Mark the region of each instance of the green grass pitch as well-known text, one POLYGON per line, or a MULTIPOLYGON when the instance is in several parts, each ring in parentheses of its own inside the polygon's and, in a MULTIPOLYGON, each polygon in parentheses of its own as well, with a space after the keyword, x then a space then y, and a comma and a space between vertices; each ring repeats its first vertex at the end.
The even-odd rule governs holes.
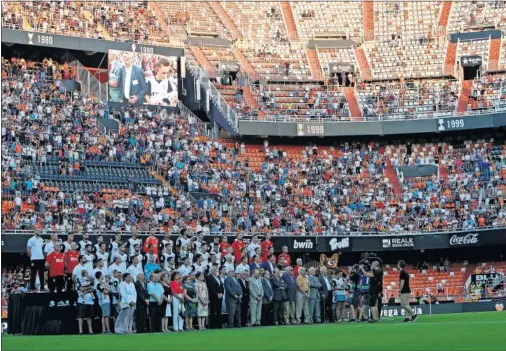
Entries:
POLYGON ((271 327, 213 330, 208 331, 160 334, 124 335, 46 336, 13 336, 7 335, 2 338, 2 350, 120 350, 124 351, 131 350, 214 350, 218 351, 235 350, 291 350, 467 350, 506 350, 506 312, 483 312, 479 313, 447 314, 443 315, 421 315, 415 323, 402 323, 402 317, 386 318, 378 324, 359 323, 327 324, 271 327))

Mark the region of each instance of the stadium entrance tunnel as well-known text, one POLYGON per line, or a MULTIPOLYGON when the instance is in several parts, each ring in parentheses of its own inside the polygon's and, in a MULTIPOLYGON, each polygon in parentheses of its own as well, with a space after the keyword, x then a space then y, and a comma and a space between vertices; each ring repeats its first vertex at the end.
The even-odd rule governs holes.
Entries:
POLYGON ((468 66, 464 66, 463 68, 464 80, 472 80, 476 78, 477 76, 478 71, 481 67, 481 64, 476 64, 478 65, 468 66))

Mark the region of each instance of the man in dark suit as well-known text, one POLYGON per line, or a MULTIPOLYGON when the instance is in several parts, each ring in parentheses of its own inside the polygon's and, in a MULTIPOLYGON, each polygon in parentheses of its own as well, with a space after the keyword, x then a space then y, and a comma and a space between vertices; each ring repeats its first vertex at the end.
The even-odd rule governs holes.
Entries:
POLYGON ((149 305, 149 296, 147 290, 147 286, 145 281, 145 277, 143 273, 138 273, 136 282, 134 283, 137 295, 136 308, 135 312, 136 330, 137 333, 142 333, 146 332, 146 318, 147 314, 146 312, 149 305))
POLYGON ((274 274, 271 280, 273 287, 274 291, 273 302, 273 315, 274 325, 283 324, 284 316, 284 302, 286 299, 286 286, 285 282, 282 277, 279 269, 275 269, 274 274))
POLYGON ((321 310, 323 314, 323 323, 327 320, 333 322, 334 318, 333 316, 332 301, 333 294, 332 291, 332 280, 328 275, 326 267, 320 267, 320 274, 319 278, 321 286, 320 288, 321 302, 321 310))
POLYGON ((210 273, 207 277, 207 284, 209 297, 210 307, 210 314, 209 316, 210 324, 211 329, 222 328, 221 321, 222 300, 224 292, 224 286, 222 281, 218 273, 218 266, 214 266, 210 268, 210 273))
POLYGON ((269 272, 265 271, 263 276, 262 283, 264 294, 263 298, 262 313, 262 325, 272 325, 273 321, 273 301, 274 291, 273 286, 271 280, 271 276, 269 272))
POLYGON ((295 306, 297 286, 295 277, 293 273, 293 267, 289 266, 286 267, 286 271, 283 275, 283 279, 285 283, 286 287, 286 301, 283 303, 285 304, 284 315, 285 324, 292 324, 296 323, 296 306, 295 306))
POLYGON ((239 281, 243 294, 243 296, 241 302, 241 324, 243 327, 249 325, 247 318, 249 306, 250 297, 249 290, 249 284, 248 280, 249 274, 249 270, 244 270, 238 275, 240 276, 239 281))
POLYGON ((254 271, 254 270, 258 270, 262 269, 261 255, 254 255, 253 258, 253 264, 252 262, 249 266, 249 270, 252 274, 254 271))
POLYGON ((271 277, 273 273, 276 268, 276 264, 274 263, 275 259, 275 255, 273 254, 269 254, 267 257, 267 261, 262 264, 262 269, 263 267, 264 271, 268 271, 270 274, 271 277))
POLYGON ((225 297, 228 315, 228 328, 241 327, 241 301, 243 292, 242 291, 241 286, 236 278, 235 271, 231 270, 228 276, 225 280, 224 284, 226 293, 225 297))
POLYGON ((139 66, 133 64, 134 52, 126 52, 123 56, 124 67, 120 69, 117 85, 121 90, 122 94, 121 102, 129 102, 130 104, 139 106, 143 104, 147 88, 143 69, 139 66))

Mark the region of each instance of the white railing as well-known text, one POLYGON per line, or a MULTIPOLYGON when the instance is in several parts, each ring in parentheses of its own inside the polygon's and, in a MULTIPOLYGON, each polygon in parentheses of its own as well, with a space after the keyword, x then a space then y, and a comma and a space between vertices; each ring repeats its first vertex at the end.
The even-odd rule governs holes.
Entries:
MULTIPOLYGON (((357 232, 336 232, 330 231, 319 234, 303 235, 296 233, 286 231, 280 232, 271 232, 272 235, 281 237, 286 236, 290 237, 295 236, 301 237, 308 236, 315 236, 319 237, 324 236, 357 236, 380 237, 395 237, 405 235, 416 236, 442 234, 467 232, 471 231, 476 232, 484 232, 486 231, 506 228, 506 226, 486 226, 488 227, 470 228, 460 228, 452 230, 437 230, 427 231, 423 230, 417 231, 402 231, 397 233, 391 232, 377 233, 379 232, 365 232, 361 231, 357 232)), ((18 229, 2 229, 2 235, 14 235, 33 234, 34 230, 18 229)), ((131 235, 131 232, 121 231, 116 231, 96 230, 89 233, 91 236, 122 234, 123 235, 131 235)), ((239 232, 217 232, 215 233, 209 233, 208 236, 221 236, 225 235, 234 236, 239 232)), ((242 232, 240 233, 246 236, 256 236, 264 237, 266 233, 264 232, 242 232)), ((47 233, 57 233, 61 235, 73 233, 80 234, 76 231, 70 231, 66 230, 54 231, 46 230, 47 233)), ((151 232, 148 230, 139 230, 138 233, 141 236, 147 236, 151 232)), ((179 235, 179 233, 174 233, 174 235, 179 235)))
POLYGON ((108 101, 108 83, 102 83, 95 78, 87 68, 82 65, 79 61, 75 60, 69 64, 71 66, 75 68, 77 72, 78 81, 81 83, 81 87, 86 93, 90 94, 94 94, 98 97, 100 101, 108 101))
POLYGON ((429 115, 420 113, 415 113, 411 116, 401 113, 394 113, 382 116, 356 117, 340 117, 331 115, 327 117, 315 116, 314 115, 300 116, 282 115, 265 113, 260 120, 258 116, 246 115, 239 116, 241 121, 270 122, 283 122, 287 123, 302 122, 344 123, 367 122, 392 121, 421 120, 428 119, 443 118, 460 117, 476 115, 486 115, 506 112, 506 107, 497 107, 484 110, 473 110, 462 112, 449 111, 441 112, 433 112, 429 115))

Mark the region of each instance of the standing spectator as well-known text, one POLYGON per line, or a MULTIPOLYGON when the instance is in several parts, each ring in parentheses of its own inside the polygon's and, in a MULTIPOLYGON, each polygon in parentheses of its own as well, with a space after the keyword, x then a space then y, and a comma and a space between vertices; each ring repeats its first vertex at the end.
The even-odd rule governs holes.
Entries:
POLYGON ((278 257, 278 263, 282 263, 285 266, 290 266, 291 264, 291 258, 288 252, 288 248, 285 244, 282 248, 282 252, 278 257))
POLYGON ((296 324, 296 300, 297 288, 296 279, 294 276, 292 266, 286 267, 286 271, 283 275, 283 279, 285 283, 286 289, 286 300, 284 303, 285 306, 284 311, 284 318, 285 324, 296 324))
POLYGON ((110 300, 109 291, 105 283, 105 277, 103 273, 98 270, 95 275, 95 292, 98 299, 98 303, 101 309, 102 333, 111 333, 110 328, 110 324, 109 320, 110 316, 110 305, 111 301, 110 300))
POLYGON ((133 281, 132 276, 128 273, 123 274, 123 282, 121 282, 119 286, 120 294, 120 308, 121 310, 119 315, 116 320, 115 327, 115 333, 120 334, 133 332, 133 320, 137 298, 136 290, 133 281))
POLYGON ((320 293, 321 283, 315 275, 315 267, 310 267, 308 271, 309 273, 310 293, 309 300, 309 304, 310 322, 314 322, 321 323, 320 306, 320 293))
POLYGON ((184 277, 183 286, 185 298, 185 304, 184 302, 185 309, 184 313, 185 317, 185 322, 186 330, 192 331, 194 330, 193 325, 193 320, 197 314, 197 304, 198 300, 196 294, 195 288, 193 284, 191 276, 184 277))
POLYGON ((208 315, 209 296, 204 274, 199 272, 196 276, 195 288, 198 302, 197 309, 198 324, 199 330, 206 330, 205 325, 206 318, 208 315))
POLYGON ((145 276, 150 276, 152 272, 161 270, 161 268, 159 264, 156 261, 157 256, 155 255, 148 255, 148 262, 144 267, 144 272, 145 276))
MULTIPOLYGON (((333 285, 334 293, 330 294, 335 296, 333 297, 336 305, 336 321, 338 322, 344 320, 344 311, 346 298, 346 294, 345 287, 346 283, 342 272, 338 272, 336 276, 333 280, 333 285)), ((353 319, 353 315, 350 315, 350 319, 353 319)))
POLYGON ((269 253, 271 247, 274 247, 274 245, 271 239, 272 234, 270 233, 266 233, 265 239, 261 244, 261 250, 262 258, 262 262, 265 262, 269 253))
POLYGON ((249 274, 249 268, 248 266, 248 270, 244 270, 239 273, 239 282, 243 293, 243 297, 241 301, 241 324, 243 327, 249 325, 247 319, 249 307, 250 298, 249 293, 249 284, 248 280, 249 274))
POLYGON ((241 232, 240 234, 239 232, 236 237, 236 241, 232 244, 233 254, 235 258, 235 262, 238 263, 240 262, 242 255, 242 249, 246 247, 246 243, 244 243, 241 232))
POLYGON ((269 275, 273 275, 271 274, 273 273, 275 268, 276 268, 275 259, 276 258, 274 254, 269 254, 267 257, 267 261, 262 264, 262 267, 264 270, 269 272, 269 275))
POLYGON ((297 277, 298 277, 300 268, 303 268, 303 262, 301 258, 297 258, 296 261, 296 265, 294 269, 294 276, 297 277))
POLYGON ((73 283, 74 281, 72 275, 75 268, 79 263, 79 253, 77 250, 77 244, 72 241, 71 248, 65 252, 64 259, 66 279, 66 291, 70 291, 73 290, 73 283))
POLYGON ((132 259, 131 265, 127 268, 126 272, 130 274, 135 282, 137 278, 137 276, 141 273, 143 273, 142 269, 139 269, 139 260, 138 256, 133 256, 132 259))
POLYGON ((273 286, 274 291, 273 302, 273 315, 274 325, 278 325, 278 323, 283 324, 285 312, 284 311, 284 307, 285 307, 284 303, 286 300, 286 289, 285 282, 282 277, 279 269, 275 269, 274 274, 271 281, 273 286))
POLYGON ((241 259, 240 264, 237 265, 235 269, 236 273, 240 275, 243 271, 249 271, 248 257, 246 256, 242 256, 241 259))
POLYGON ((161 323, 161 328, 162 332, 169 332, 168 322, 168 318, 172 316, 171 294, 169 276, 168 272, 163 272, 160 276, 160 281, 162 285, 163 289, 163 302, 161 306, 161 312, 162 316, 161 323))
POLYGON ((251 326, 260 326, 262 311, 262 302, 264 293, 263 288, 262 280, 260 277, 260 270, 255 269, 250 279, 249 286, 250 300, 249 302, 250 306, 250 310, 251 326))
POLYGON ((60 294, 63 290, 64 284, 64 255, 60 249, 60 244, 56 244, 53 251, 48 255, 46 261, 46 265, 49 270, 48 283, 49 291, 52 292, 56 291, 60 294))
POLYGON ((57 234, 53 233, 51 235, 50 241, 47 242, 44 247, 44 254, 47 256, 54 251, 54 248, 57 243, 58 239, 58 238, 57 234))
POLYGON ((28 240, 27 245, 27 254, 30 259, 31 263, 30 288, 31 291, 35 291, 35 281, 38 273, 40 284, 40 290, 44 290, 44 273, 45 263, 43 251, 43 240, 40 236, 40 230, 35 230, 33 236, 28 240))
POLYGON ((173 328, 175 332, 183 331, 183 310, 185 293, 181 282, 182 278, 181 274, 177 271, 172 273, 170 285, 170 289, 172 293, 172 305, 173 309, 172 313, 173 319, 173 328))
MULTIPOLYGON (((93 334, 92 323, 92 319, 94 315, 94 300, 93 287, 87 270, 83 268, 79 270, 79 275, 76 279, 76 289, 78 292, 78 318, 79 334, 83 334, 83 323, 86 318, 88 329, 89 334, 93 334)), ((80 266, 78 265, 76 268, 80 266)))
POLYGON ((159 275, 156 273, 152 273, 150 281, 147 286, 147 291, 149 295, 149 315, 151 327, 151 332, 162 332, 161 324, 161 320, 163 315, 162 307, 163 301, 163 287, 159 280, 159 275))
POLYGON ((273 315, 272 311, 273 309, 273 305, 272 301, 273 301, 274 292, 271 280, 271 275, 269 271, 264 271, 262 282, 264 294, 262 304, 263 302, 262 311, 262 325, 271 325, 273 320, 273 315))
POLYGON ((224 285, 226 293, 225 297, 228 314, 228 328, 240 327, 241 307, 242 290, 235 276, 235 271, 231 270, 228 275, 224 282, 224 285))
POLYGON ((333 297, 331 281, 330 277, 328 275, 326 267, 320 267, 320 274, 319 279, 320 283, 321 309, 323 313, 323 321, 325 322, 327 319, 332 322, 334 318, 333 317, 332 301, 333 297))
POLYGON ((309 302, 310 286, 309 279, 307 276, 305 267, 301 267, 298 271, 299 275, 297 277, 296 282, 297 286, 296 299, 296 325, 301 323, 302 312, 304 312, 304 323, 307 324, 311 323, 312 318, 309 313, 309 302))
POLYGON ((218 274, 218 266, 214 266, 210 268, 210 273, 207 277, 207 287, 209 291, 210 322, 210 326, 212 329, 221 328, 221 316, 222 302, 224 291, 224 286, 223 282, 218 274))
POLYGON ((401 259, 398 263, 398 267, 400 271, 399 276, 400 281, 399 286, 399 294, 400 298, 401 306, 406 313, 406 317, 403 322, 409 322, 413 321, 418 317, 414 313, 409 304, 410 297, 411 293, 410 284, 410 278, 409 273, 405 270, 406 262, 401 259))
POLYGON ((135 313, 136 329, 136 333, 146 333, 146 323, 147 309, 149 305, 149 296, 145 280, 145 277, 143 273, 138 273, 137 278, 134 284, 135 284, 137 295, 137 300, 135 313))

